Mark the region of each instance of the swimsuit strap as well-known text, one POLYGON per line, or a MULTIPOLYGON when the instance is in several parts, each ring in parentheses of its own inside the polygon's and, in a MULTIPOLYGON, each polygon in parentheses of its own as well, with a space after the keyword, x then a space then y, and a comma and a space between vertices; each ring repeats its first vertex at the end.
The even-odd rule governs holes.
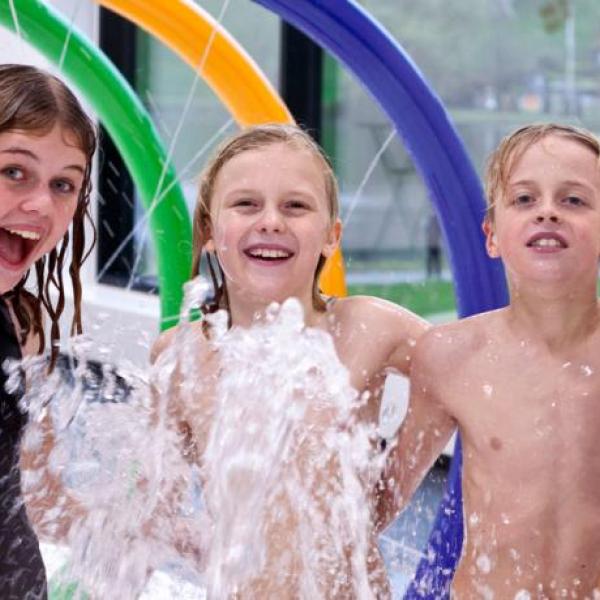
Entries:
POLYGON ((326 310, 330 310, 334 305, 338 299, 338 297, 336 296, 328 296, 325 300, 326 310))

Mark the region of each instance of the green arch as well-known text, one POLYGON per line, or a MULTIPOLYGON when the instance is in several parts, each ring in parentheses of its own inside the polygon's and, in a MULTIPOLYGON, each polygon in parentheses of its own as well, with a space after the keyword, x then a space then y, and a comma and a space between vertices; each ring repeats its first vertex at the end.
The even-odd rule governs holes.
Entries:
MULTIPOLYGON (((189 277, 191 262, 191 225, 188 210, 173 168, 169 166, 161 180, 166 157, 160 138, 149 115, 134 92, 107 57, 80 33, 74 29, 53 9, 40 0, 13 0, 21 37, 55 64, 59 63, 65 40, 70 36, 61 71, 75 85, 95 111, 121 153, 136 185, 146 211, 151 208, 154 198, 161 198, 150 214, 149 223, 157 256, 161 309, 161 330, 177 321, 182 297, 182 285, 189 277)), ((9 0, 0 0, 0 24, 14 32, 15 28, 9 0)))

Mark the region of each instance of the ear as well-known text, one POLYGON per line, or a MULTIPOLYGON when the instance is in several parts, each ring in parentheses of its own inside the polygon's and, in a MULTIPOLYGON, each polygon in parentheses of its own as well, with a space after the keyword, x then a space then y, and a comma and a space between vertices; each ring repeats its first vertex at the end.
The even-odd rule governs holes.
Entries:
POLYGON ((215 252, 215 245, 213 237, 212 228, 209 219, 205 219, 202 224, 202 236, 205 241, 203 246, 203 250, 207 252, 215 252))
POLYGON ((326 242, 322 250, 322 255, 328 258, 333 254, 339 245, 341 236, 342 225, 340 219, 336 219, 334 223, 330 228, 326 242))
POLYGON ((500 258, 500 252, 497 244, 497 240, 496 235, 494 229, 494 225, 487 216, 482 223, 482 229, 485 235, 486 239, 485 243, 487 252, 490 258, 500 258))

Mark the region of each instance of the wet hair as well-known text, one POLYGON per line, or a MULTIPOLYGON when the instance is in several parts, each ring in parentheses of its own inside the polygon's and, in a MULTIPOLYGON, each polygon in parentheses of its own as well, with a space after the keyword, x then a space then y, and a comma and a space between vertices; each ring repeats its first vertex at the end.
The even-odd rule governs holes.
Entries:
POLYGON ((11 301, 20 327, 20 343, 24 344, 30 332, 39 337, 38 352, 42 353, 46 345, 42 316, 42 306, 50 318, 50 369, 54 366, 58 353, 58 344, 60 337, 59 320, 64 310, 65 300, 63 276, 63 265, 68 247, 71 240, 71 262, 69 270, 72 283, 74 308, 71 334, 82 333, 81 314, 81 292, 80 269, 95 241, 96 234, 89 210, 91 187, 91 165, 97 138, 94 125, 82 108, 76 97, 60 79, 33 66, 10 64, 1 64, 0 69, 0 134, 13 131, 25 132, 37 136, 42 136, 50 132, 57 125, 75 141, 77 147, 84 153, 86 160, 83 180, 70 230, 66 232, 58 246, 39 259, 14 288, 4 296, 11 301), (85 248, 85 221, 86 217, 91 225, 93 236, 90 248, 85 248), (37 290, 29 291, 25 286, 32 269, 35 274, 37 290))
POLYGON ((528 148, 546 137, 555 136, 575 141, 592 151, 600 161, 600 142, 594 134, 582 128, 568 125, 553 123, 544 123, 542 124, 531 124, 518 129, 501 140, 497 148, 489 157, 484 178, 487 208, 485 217, 492 223, 494 219, 494 208, 501 199, 505 191, 510 175, 515 164, 528 148))
MULTIPOLYGON (((203 250, 208 240, 211 230, 210 211, 216 180, 222 168, 232 159, 243 152, 263 148, 273 144, 284 143, 302 150, 307 150, 318 162, 321 166, 323 174, 331 224, 333 225, 338 217, 339 211, 338 186, 330 161, 316 142, 305 131, 294 125, 280 124, 267 124, 247 128, 225 141, 217 150, 213 158, 207 165, 201 175, 199 193, 193 220, 193 253, 192 278, 199 273, 201 259, 204 254, 214 290, 214 296, 200 308, 205 313, 211 313, 221 309, 228 310, 229 306, 224 274, 216 256, 203 250)), ((319 277, 327 258, 321 254, 314 274, 312 296, 315 310, 324 311, 327 306, 319 290, 319 277)))

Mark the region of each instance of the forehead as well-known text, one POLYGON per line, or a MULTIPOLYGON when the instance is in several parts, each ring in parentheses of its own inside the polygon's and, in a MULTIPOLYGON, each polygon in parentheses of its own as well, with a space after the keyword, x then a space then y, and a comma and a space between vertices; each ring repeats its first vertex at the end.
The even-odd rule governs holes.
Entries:
POLYGON ((508 171, 508 183, 522 178, 543 179, 552 179, 556 177, 565 176, 570 172, 572 176, 591 180, 596 185, 600 185, 600 172, 598 156, 593 150, 580 141, 560 135, 548 135, 530 144, 523 149, 516 149, 511 159, 508 171))
POLYGON ((216 178, 216 187, 244 186, 249 183, 266 185, 277 182, 290 185, 301 185, 313 188, 320 193, 325 191, 325 178, 323 166, 313 152, 299 144, 291 142, 278 142, 269 144, 263 147, 245 150, 230 159, 224 164, 216 178))
POLYGON ((32 154, 43 164, 53 168, 60 168, 67 165, 78 165, 84 168, 86 161, 85 153, 81 150, 76 134, 55 124, 50 130, 42 131, 11 130, 0 133, 0 152, 9 152, 13 150, 24 150, 32 154))

